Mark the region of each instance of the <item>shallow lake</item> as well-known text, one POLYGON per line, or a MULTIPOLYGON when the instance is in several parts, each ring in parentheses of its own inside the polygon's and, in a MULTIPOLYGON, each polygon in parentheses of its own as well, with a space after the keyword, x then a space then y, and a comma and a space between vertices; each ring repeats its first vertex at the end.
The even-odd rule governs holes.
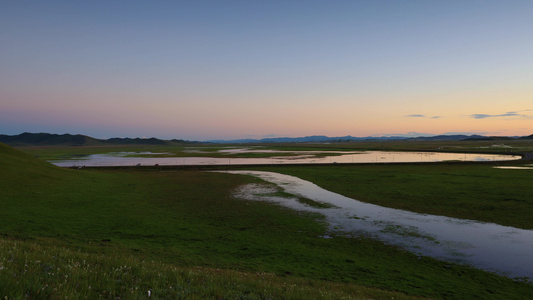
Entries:
POLYGON ((290 194, 335 206, 330 208, 318 208, 303 204, 295 198, 275 197, 275 188, 259 184, 244 185, 235 192, 235 196, 242 199, 274 202, 296 210, 319 213, 324 215, 332 233, 351 235, 363 235, 377 238, 387 243, 399 246, 416 254, 434 257, 441 260, 466 264, 482 269, 495 272, 512 278, 525 277, 533 278, 533 230, 527 230, 470 220, 415 213, 403 210, 387 208, 358 201, 323 189, 312 183, 293 176, 269 172, 255 171, 220 171, 235 174, 252 175, 279 186, 290 194))
MULTIPOLYGON (((96 154, 77 159, 57 161, 50 161, 55 165, 63 167, 82 166, 133 166, 138 164, 145 165, 241 165, 268 164, 316 164, 339 163, 387 163, 410 162, 429 162, 452 161, 500 161, 521 159, 521 156, 484 154, 474 154, 431 152, 399 152, 377 151, 349 152, 333 152, 337 156, 316 157, 316 153, 325 153, 321 152, 305 151, 307 152, 291 152, 299 155, 291 156, 276 156, 264 158, 230 158, 221 156, 213 157, 131 157, 140 154, 147 155, 154 154, 149 152, 138 153, 122 152, 103 154, 96 154)), ((221 153, 236 153, 235 150, 229 150, 221 153)), ((239 153, 253 152, 257 150, 248 150, 247 152, 241 151, 239 153)), ((283 151, 275 151, 280 154, 283 151)))

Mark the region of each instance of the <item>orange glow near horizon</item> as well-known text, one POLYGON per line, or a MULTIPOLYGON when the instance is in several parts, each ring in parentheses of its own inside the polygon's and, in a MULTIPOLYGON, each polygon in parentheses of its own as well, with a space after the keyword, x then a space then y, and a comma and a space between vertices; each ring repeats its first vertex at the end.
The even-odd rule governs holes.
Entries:
POLYGON ((192 2, 184 5, 190 10, 179 9, 172 3, 159 6, 142 3, 127 13, 120 7, 106 6, 107 15, 100 15, 104 4, 97 1, 59 7, 66 13, 58 16, 58 4, 41 3, 30 6, 14 3, 4 9, 3 27, 11 29, 2 37, 0 88, 0 134, 17 134, 24 131, 81 133, 93 136, 148 136, 197 140, 274 136, 370 136, 414 133, 427 134, 454 133, 519 136, 533 134, 533 55, 533 40, 528 29, 533 28, 532 3, 486 3, 482 8, 475 4, 450 2, 412 3, 409 7, 392 1, 387 6, 351 1, 330 5, 315 3, 306 6, 307 15, 300 12, 302 8, 285 2, 265 3, 254 1, 232 12, 230 4, 215 3, 207 7, 192 2))

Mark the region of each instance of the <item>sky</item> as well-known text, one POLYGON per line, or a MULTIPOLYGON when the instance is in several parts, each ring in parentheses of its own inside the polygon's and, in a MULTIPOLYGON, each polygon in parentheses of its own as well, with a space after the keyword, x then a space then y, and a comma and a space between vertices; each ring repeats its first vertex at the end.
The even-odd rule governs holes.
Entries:
POLYGON ((199 140, 307 136, 311 135, 346 136, 469 134, 520 136, 533 134, 533 1, 468 1, 385 0, 365 1, 230 1, 98 1, 46 1, 0 0, 0 135, 36 132, 83 134, 98 138, 125 137, 153 137, 171 139, 199 140))

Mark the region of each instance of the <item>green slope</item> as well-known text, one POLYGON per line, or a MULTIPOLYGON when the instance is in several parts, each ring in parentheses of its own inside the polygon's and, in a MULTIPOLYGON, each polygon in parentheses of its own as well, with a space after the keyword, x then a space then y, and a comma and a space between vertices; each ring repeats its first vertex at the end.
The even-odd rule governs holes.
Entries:
MULTIPOLYGON (((171 279, 183 267, 192 268, 200 266, 210 270, 220 269, 273 274, 288 286, 295 285, 296 280, 310 279, 317 288, 316 295, 321 295, 322 282, 351 284, 427 297, 458 299, 524 299, 533 293, 533 286, 470 268, 419 257, 366 238, 351 239, 340 236, 324 240, 326 227, 313 216, 297 213, 268 203, 241 201, 233 198, 231 190, 245 183, 258 182, 255 178, 218 173, 186 171, 174 172, 148 171, 126 172, 61 169, 4 145, 0 145, 0 244, 7 244, 6 239, 35 241, 38 246, 9 244, 0 251, 0 293, 16 288, 22 290, 7 298, 23 298, 25 291, 33 298, 47 286, 66 287, 60 292, 51 292, 50 298, 76 298, 76 293, 86 294, 90 286, 100 286, 99 294, 90 294, 95 298, 111 291, 114 297, 126 297, 126 292, 138 285, 143 292, 130 297, 137 298, 147 294, 148 282, 166 282, 153 277, 161 273, 156 269, 145 275, 134 272, 131 285, 118 276, 117 270, 160 266, 171 279), (110 255, 114 260, 105 261, 106 268, 94 272, 108 275, 101 277, 86 274, 72 261, 79 261, 81 266, 101 266, 104 258, 110 255), (83 259, 76 258, 79 254, 61 254, 62 264, 58 262, 59 254, 40 258, 38 253, 61 253, 63 248, 82 252, 83 259), (21 250, 26 246, 37 251, 21 250), (54 245, 54 250, 45 245, 54 245)), ((260 286, 252 291, 241 285, 241 276, 237 273, 224 280, 241 293, 260 295, 254 298, 269 298, 260 286)), ((199 283, 199 289, 219 289, 215 286, 199 283)), ((391 298, 370 295, 369 298, 391 298)), ((174 295, 166 286, 167 295, 174 295)))
POLYGON ((0 188, 4 188, 7 190, 15 189, 16 186, 25 184, 42 176, 46 177, 53 176, 67 176, 68 170, 62 169, 44 161, 31 156, 21 151, 15 149, 5 144, 0 143, 0 188))

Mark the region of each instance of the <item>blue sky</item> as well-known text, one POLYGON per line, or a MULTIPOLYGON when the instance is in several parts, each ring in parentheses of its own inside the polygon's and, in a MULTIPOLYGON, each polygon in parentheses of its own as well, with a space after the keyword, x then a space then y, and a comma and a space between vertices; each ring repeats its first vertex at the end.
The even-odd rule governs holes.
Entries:
POLYGON ((198 140, 272 136, 300 136, 320 134, 332 136, 356 136, 402 134, 413 132, 440 134, 459 132, 495 135, 529 135, 533 126, 533 34, 533 1, 179 1, 1 1, 0 10, 0 133, 15 134, 23 132, 81 133, 97 137, 138 136, 198 140))

